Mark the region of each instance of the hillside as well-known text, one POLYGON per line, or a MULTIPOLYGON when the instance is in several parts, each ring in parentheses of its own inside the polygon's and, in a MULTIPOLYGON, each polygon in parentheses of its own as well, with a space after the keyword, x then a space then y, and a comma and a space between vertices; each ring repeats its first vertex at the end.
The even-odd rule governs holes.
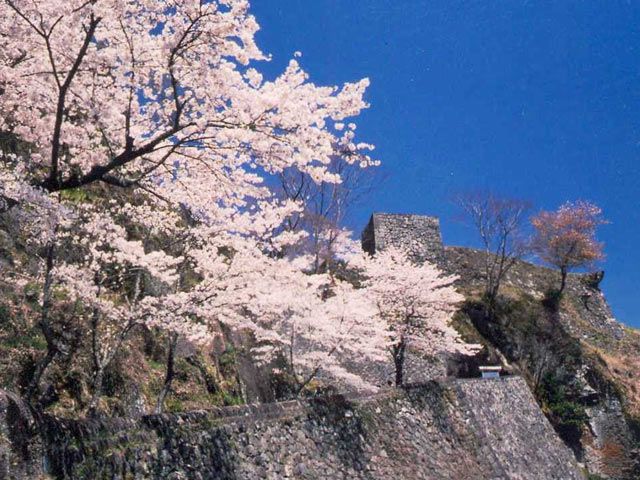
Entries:
MULTIPOLYGON (((619 323, 614 318, 599 285, 603 273, 570 275, 567 289, 558 306, 546 296, 559 281, 558 272, 522 261, 518 262, 508 274, 503 288, 496 322, 488 322, 484 316, 480 295, 482 290, 483 252, 461 247, 445 247, 447 269, 460 275, 459 285, 468 300, 457 318, 458 327, 469 339, 486 345, 484 360, 503 364, 507 370, 524 376, 542 408, 560 435, 591 472, 618 478, 636 478, 640 473, 640 421, 640 332, 619 323)), ((466 365, 464 374, 473 374, 473 366, 466 365)))
MULTIPOLYGON (((410 465, 434 462, 429 469, 418 469, 425 478, 476 478, 493 471, 497 478, 571 478, 561 472, 568 460, 553 455, 560 445, 539 412, 543 412, 582 468, 596 478, 633 479, 640 475, 640 374, 640 333, 615 321, 599 287, 602 274, 571 274, 565 295, 558 305, 546 294, 558 280, 557 272, 521 260, 505 278, 495 320, 487 321, 481 299, 484 253, 469 248, 443 247, 437 220, 429 217, 376 215, 365 232, 363 244, 370 251, 380 247, 381 234, 387 244, 410 245, 417 260, 427 258, 459 277, 458 288, 467 298, 455 317, 455 326, 468 341, 485 346, 474 358, 436 359, 410 354, 407 361, 410 406, 396 405, 393 411, 366 407, 362 414, 378 428, 366 427, 364 464, 379 465, 380 471, 404 469, 407 478, 420 478, 410 465), (452 382, 453 377, 477 377, 480 364, 502 364, 506 373, 521 376, 526 383, 514 378, 495 388, 483 383, 452 382), (393 446, 402 441, 397 465, 374 456, 390 440, 375 433, 377 428, 406 432, 407 438, 391 437, 393 446), (526 432, 536 423, 542 435, 535 460, 526 449, 526 432), (448 415, 446 431, 433 430, 433 415, 448 415), (429 419, 421 419, 412 399, 429 404, 429 419), (414 448, 428 444, 436 458, 422 458, 414 448), (456 470, 454 457, 470 457, 464 474, 456 470), (530 461, 544 476, 525 476, 526 461, 530 461), (492 450, 493 465, 484 463, 482 445, 492 450), (434 402, 433 391, 442 392, 442 403, 434 402)), ((320 424, 307 422, 305 414, 280 411, 298 403, 271 403, 291 398, 293 392, 286 376, 275 375, 270 368, 256 366, 250 354, 251 337, 223 330, 219 341, 203 352, 184 341, 178 344, 173 389, 167 400, 167 417, 149 416, 163 383, 167 350, 165 333, 140 327, 107 371, 100 409, 102 420, 83 419, 88 400, 90 359, 82 347, 83 326, 66 320, 66 311, 59 310, 61 330, 57 333, 61 354, 44 379, 39 413, 33 418, 14 394, 5 393, 1 464, 32 465, 40 455, 50 459, 49 471, 106 468, 141 468, 141 458, 154 458, 167 450, 153 468, 187 468, 195 454, 201 463, 216 452, 198 445, 212 435, 223 435, 228 445, 233 445, 235 468, 250 468, 241 478, 277 478, 284 464, 293 478, 306 478, 294 457, 294 441, 271 448, 264 458, 257 453, 262 447, 261 432, 276 432, 285 440, 296 428, 331 436, 334 426, 321 426, 340 412, 332 409, 344 401, 348 411, 352 396, 370 406, 385 399, 349 394, 323 414, 320 424), (248 417, 238 424, 219 433, 220 418, 248 417), (262 412, 277 412, 277 426, 261 424, 262 412), (109 452, 107 464, 87 464, 87 458, 109 452), (258 402, 264 406, 233 406, 258 402), (17 425, 9 418, 21 418, 17 425), (133 434, 121 434, 123 428, 133 434)), ((34 360, 46 354, 46 345, 37 326, 39 310, 35 290, 15 288, 22 269, 30 269, 27 248, 11 231, 10 223, 1 228, 0 261, 5 274, 0 281, 0 376, 2 389, 20 394, 33 370, 34 360)), ((385 389, 394 368, 387 364, 372 365, 354 361, 352 367, 385 389)), ((321 378, 302 393, 321 400, 333 398, 330 393, 346 389, 321 378)), ((318 440, 312 432, 305 455, 324 455, 325 448, 338 448, 329 440, 318 440), (313 447, 328 441, 317 453, 313 447)), ((363 430, 355 432, 335 431, 347 450, 358 447, 363 430)), ((354 475, 350 467, 340 474, 354 475)), ((329 467, 317 464, 317 472, 329 467)))
POLYGON ((371 254, 390 245, 406 248, 415 259, 435 262, 444 270, 459 277, 457 283, 466 300, 455 318, 455 326, 468 341, 481 344, 485 347, 475 358, 449 362, 448 375, 477 377, 479 364, 501 364, 507 372, 523 375, 543 411, 561 437, 591 474, 609 478, 634 479, 640 476, 640 360, 640 332, 615 321, 599 285, 605 273, 570 274, 566 290, 560 302, 552 295, 561 280, 557 271, 524 261, 518 261, 509 272, 501 289, 495 319, 488 320, 482 298, 486 253, 469 248, 444 246, 438 218, 415 215, 374 213, 362 236, 362 247, 371 254))

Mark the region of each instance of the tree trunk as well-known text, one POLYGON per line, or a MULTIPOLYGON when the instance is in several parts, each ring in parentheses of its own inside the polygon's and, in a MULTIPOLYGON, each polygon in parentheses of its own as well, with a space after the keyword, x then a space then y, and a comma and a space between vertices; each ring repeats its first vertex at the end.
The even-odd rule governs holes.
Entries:
POLYGON ((28 402, 31 402, 39 389, 40 382, 46 370, 59 353, 57 348, 52 345, 48 345, 47 349, 47 353, 36 365, 31 379, 25 390, 25 397, 28 402))
POLYGON ((489 321, 493 321, 495 318, 495 310, 497 294, 497 288, 492 286, 492 289, 486 292, 486 296, 485 315, 489 321))
POLYGON ((219 390, 218 382, 218 378, 216 378, 216 374, 217 374, 219 378, 219 373, 212 374, 207 368, 205 364, 197 355, 193 355, 185 358, 185 360, 199 371, 205 383, 206 388, 208 393, 213 394, 217 393, 219 390))
POLYGON ((405 357, 406 343, 404 339, 401 339, 399 343, 393 347, 393 357, 395 368, 395 386, 399 387, 403 386, 404 378, 404 363, 405 357))
POLYGON ((566 285, 567 273, 568 273, 566 267, 561 267, 561 285, 558 293, 561 294, 562 294, 564 290, 566 285))
POLYGON ((98 407, 99 402, 102 395, 102 386, 104 378, 105 366, 97 366, 95 374, 92 383, 92 394, 89 405, 88 410, 88 414, 90 417, 94 417, 97 415, 98 407))
POLYGON ((40 382, 46 370, 58 354, 59 350, 55 344, 54 335, 49 320, 49 314, 51 306, 52 292, 52 285, 53 281, 52 274, 54 264, 55 248, 54 244, 50 243, 47 249, 44 284, 43 285, 43 298, 41 316, 38 325, 44 336, 47 344, 47 354, 37 363, 32 377, 26 389, 25 394, 26 399, 30 402, 39 390, 40 382))
POLYGON ((164 405, 166 398, 171 390, 172 383, 175 373, 175 354, 178 337, 178 333, 170 333, 169 335, 167 359, 165 381, 162 389, 158 396, 157 403, 155 410, 156 415, 162 413, 164 409, 164 405))

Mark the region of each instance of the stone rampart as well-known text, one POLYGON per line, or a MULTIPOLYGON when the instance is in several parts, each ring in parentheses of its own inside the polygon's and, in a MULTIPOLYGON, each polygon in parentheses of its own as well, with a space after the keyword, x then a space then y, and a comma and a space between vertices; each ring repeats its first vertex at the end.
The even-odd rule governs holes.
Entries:
POLYGON ((371 218, 361 237, 363 249, 372 254, 389 246, 401 247, 407 250, 414 261, 422 262, 427 261, 440 263, 444 256, 443 246, 438 218, 419 215, 374 213, 371 218))
MULTIPOLYGON (((40 447, 46 452, 43 464, 51 477, 57 479, 248 479, 448 479, 583 479, 570 451, 556 436, 521 378, 511 377, 497 380, 460 380, 416 386, 401 390, 390 389, 371 396, 326 397, 313 400, 235 407, 173 415, 153 415, 138 419, 91 421, 65 420, 49 417, 45 419, 40 447)), ((32 442, 34 451, 39 453, 38 442, 32 442)))

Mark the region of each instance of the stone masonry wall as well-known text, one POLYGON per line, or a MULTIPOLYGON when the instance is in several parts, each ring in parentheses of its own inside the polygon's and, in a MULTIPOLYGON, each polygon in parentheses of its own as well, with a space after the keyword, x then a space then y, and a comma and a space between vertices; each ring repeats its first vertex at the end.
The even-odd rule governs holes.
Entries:
POLYGON ((502 381, 513 388, 497 388, 492 381, 475 380, 459 381, 453 384, 465 417, 469 419, 484 445, 492 445, 490 454, 500 469, 499 478, 520 479, 538 478, 559 479, 583 478, 576 473, 574 456, 555 433, 541 411, 525 382, 520 377, 513 377, 502 381))
POLYGON ((438 217, 417 215, 374 213, 362 235, 362 245, 364 250, 372 254, 390 245, 407 249, 414 260, 420 262, 428 261, 439 263, 443 260, 444 253, 438 217))
MULTIPOLYGON (((328 397, 306 402, 298 401, 226 408, 185 414, 148 416, 138 420, 76 421, 46 418, 43 442, 31 442, 34 453, 41 447, 47 452, 43 464, 51 477, 57 479, 238 479, 425 479, 558 479, 567 480, 583 478, 570 452, 557 437, 537 406, 524 381, 516 376, 497 380, 460 380, 416 386, 403 391, 391 389, 369 397, 328 397)), ((37 478, 19 475, 25 469, 15 464, 0 474, 0 479, 37 478)))

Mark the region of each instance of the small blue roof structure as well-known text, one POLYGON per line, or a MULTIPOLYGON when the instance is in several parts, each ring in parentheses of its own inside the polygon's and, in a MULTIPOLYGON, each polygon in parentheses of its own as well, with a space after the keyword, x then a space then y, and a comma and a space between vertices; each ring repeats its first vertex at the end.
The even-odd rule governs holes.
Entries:
POLYGON ((481 375, 483 379, 487 379, 500 378, 500 372, 502 371, 502 367, 500 366, 480 366, 479 369, 481 373, 481 375))

